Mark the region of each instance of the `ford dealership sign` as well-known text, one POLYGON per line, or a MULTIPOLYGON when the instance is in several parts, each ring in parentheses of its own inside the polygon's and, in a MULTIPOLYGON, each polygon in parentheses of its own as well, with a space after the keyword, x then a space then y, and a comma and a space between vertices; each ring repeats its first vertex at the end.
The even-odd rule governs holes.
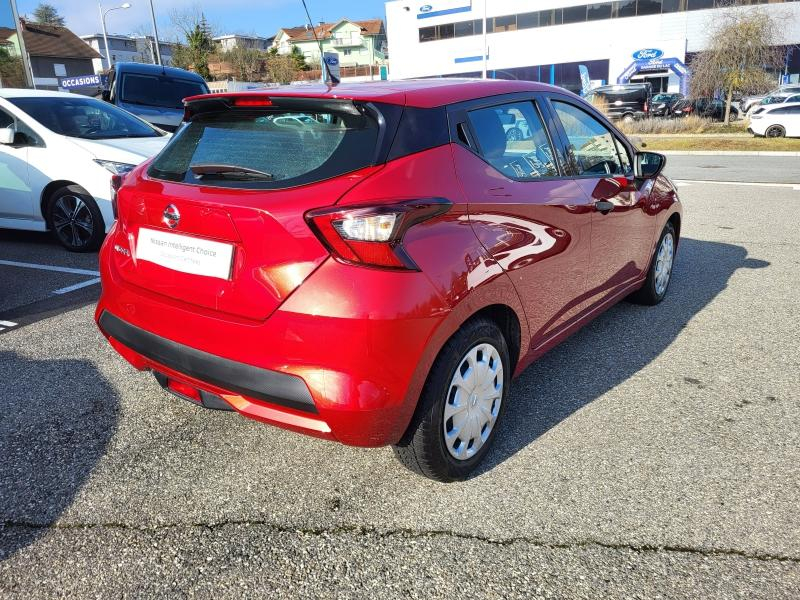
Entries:
POLYGON ((426 13, 431 12, 433 7, 430 5, 424 5, 420 7, 419 10, 422 13, 426 13))
POLYGON ((633 56, 634 60, 645 60, 658 59, 664 56, 664 52, 659 49, 642 49, 634 52, 633 56))

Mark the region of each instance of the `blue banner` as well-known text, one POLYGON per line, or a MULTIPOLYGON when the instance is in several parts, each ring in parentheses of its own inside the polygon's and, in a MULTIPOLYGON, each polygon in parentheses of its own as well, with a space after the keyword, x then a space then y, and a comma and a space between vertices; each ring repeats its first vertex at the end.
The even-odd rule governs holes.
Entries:
POLYGON ((70 89, 84 87, 103 87, 105 77, 100 75, 80 75, 82 76, 60 77, 58 79, 58 84, 61 89, 70 89))

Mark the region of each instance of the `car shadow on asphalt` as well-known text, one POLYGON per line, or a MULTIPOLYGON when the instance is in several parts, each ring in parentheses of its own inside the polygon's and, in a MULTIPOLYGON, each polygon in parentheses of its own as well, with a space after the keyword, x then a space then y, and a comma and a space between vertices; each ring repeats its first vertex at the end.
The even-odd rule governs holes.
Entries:
POLYGON ((0 562, 45 534, 48 529, 71 504, 105 452, 118 422, 119 400, 114 389, 90 362, 72 359, 56 360, 33 360, 12 351, 0 351, 0 380, 2 387, 0 394, 0 562))
POLYGON ((770 263, 749 257, 746 249, 737 245, 683 238, 680 242, 674 271, 667 298, 657 307, 645 307, 622 302, 543 356, 528 368, 512 383, 505 415, 492 448, 474 475, 479 475, 492 469, 528 446, 548 431, 605 393, 634 375, 661 354, 676 338, 691 319, 725 290, 732 275, 741 269, 760 269, 768 267, 770 263))

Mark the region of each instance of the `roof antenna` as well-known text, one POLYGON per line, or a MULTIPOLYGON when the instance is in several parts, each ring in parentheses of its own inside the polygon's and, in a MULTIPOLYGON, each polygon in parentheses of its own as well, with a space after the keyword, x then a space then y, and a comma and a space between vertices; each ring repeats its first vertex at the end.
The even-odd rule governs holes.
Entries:
POLYGON ((331 73, 329 68, 324 59, 324 54, 322 45, 317 35, 316 30, 311 19, 305 0, 301 0, 307 17, 308 24, 306 27, 310 29, 318 46, 320 54, 320 58, 322 69, 322 79, 324 84, 329 79, 332 85, 339 82, 335 81, 331 73))

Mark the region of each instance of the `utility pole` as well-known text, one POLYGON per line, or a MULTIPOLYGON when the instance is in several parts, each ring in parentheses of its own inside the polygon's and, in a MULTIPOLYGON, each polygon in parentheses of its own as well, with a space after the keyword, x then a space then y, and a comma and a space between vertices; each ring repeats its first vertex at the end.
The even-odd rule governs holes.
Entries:
POLYGON ((24 75, 26 80, 30 86, 36 89, 35 78, 31 61, 24 42, 23 26, 20 22, 19 15, 16 4, 16 0, 10 0, 11 10, 20 50, 20 58, 22 62, 24 75))
POLYGON ((482 61, 483 67, 482 78, 487 80, 487 54, 488 50, 487 41, 487 10, 488 0, 484 0, 483 23, 482 27, 483 35, 483 52, 482 61))
POLYGON ((154 7, 153 0, 149 0, 150 5, 154 39, 155 53, 158 66, 159 65, 163 65, 160 50, 160 45, 158 36, 157 25, 154 7))

